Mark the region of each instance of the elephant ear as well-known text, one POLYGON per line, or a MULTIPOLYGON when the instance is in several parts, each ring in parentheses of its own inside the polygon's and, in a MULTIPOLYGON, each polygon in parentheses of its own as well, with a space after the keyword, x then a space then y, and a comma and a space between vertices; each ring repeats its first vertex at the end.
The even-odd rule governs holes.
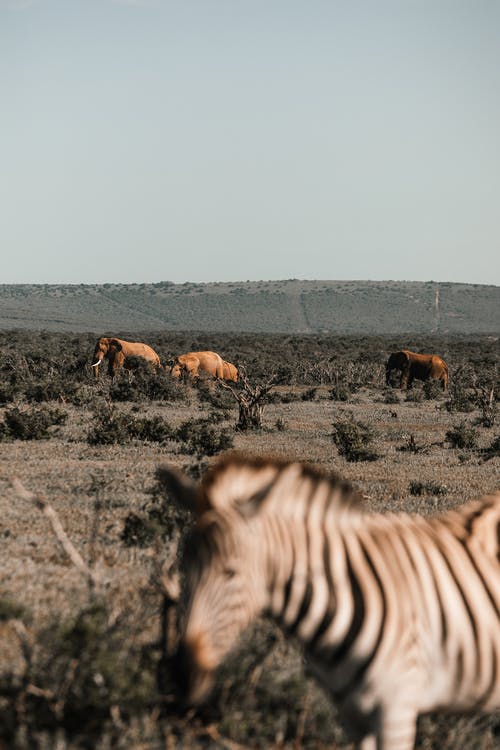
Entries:
POLYGON ((111 348, 117 351, 121 351, 122 349, 122 345, 116 338, 112 338, 109 343, 111 348))

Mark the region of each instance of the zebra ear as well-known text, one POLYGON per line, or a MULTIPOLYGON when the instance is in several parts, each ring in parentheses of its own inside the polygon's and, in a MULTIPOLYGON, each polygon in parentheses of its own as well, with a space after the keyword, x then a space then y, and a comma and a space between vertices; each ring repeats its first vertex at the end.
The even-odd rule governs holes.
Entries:
POLYGON ((254 516, 262 510, 265 504, 269 491, 274 483, 274 479, 249 498, 241 502, 241 501, 236 504, 236 508, 242 517, 248 519, 254 516))
POLYGON ((164 465, 157 468, 156 473, 156 478, 161 488, 174 500, 177 505, 186 510, 199 514, 201 510, 200 505, 200 495, 197 485, 182 472, 169 466, 164 465))

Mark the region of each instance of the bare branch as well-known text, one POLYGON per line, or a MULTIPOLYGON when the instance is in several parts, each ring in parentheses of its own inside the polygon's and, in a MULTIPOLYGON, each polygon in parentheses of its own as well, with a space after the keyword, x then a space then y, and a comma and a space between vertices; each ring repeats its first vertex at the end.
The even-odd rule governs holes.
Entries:
POLYGON ((217 381, 219 385, 227 390, 229 390, 235 398, 237 401, 238 399, 238 392, 231 386, 225 381, 221 379, 218 379, 217 381))
POLYGON ((97 588, 102 585, 102 581, 96 572, 89 568, 67 535, 54 508, 41 496, 33 493, 27 490, 18 477, 14 477, 11 483, 17 495, 23 499, 31 502, 48 517, 54 532, 63 549, 75 566, 86 579, 90 588, 97 588))

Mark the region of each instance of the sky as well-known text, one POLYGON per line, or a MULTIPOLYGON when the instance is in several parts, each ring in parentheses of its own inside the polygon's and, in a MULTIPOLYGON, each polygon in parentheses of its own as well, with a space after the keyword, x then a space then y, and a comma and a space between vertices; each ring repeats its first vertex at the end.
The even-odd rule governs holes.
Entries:
POLYGON ((388 279, 500 284, 500 2, 494 0, 61 0, 0 0, 0 283, 200 282, 281 279, 388 279))

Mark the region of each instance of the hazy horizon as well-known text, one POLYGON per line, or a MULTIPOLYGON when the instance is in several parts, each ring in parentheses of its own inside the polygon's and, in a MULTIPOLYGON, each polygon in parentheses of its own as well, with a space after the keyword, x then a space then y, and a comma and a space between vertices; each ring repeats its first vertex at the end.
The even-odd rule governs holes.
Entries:
POLYGON ((0 79, 2 106, 0 150, 1 246, 4 260, 0 283, 79 284, 287 280, 397 280, 500 284, 500 3, 459 0, 383 0, 375 4, 342 0, 251 0, 85 0, 0 0, 0 79))

